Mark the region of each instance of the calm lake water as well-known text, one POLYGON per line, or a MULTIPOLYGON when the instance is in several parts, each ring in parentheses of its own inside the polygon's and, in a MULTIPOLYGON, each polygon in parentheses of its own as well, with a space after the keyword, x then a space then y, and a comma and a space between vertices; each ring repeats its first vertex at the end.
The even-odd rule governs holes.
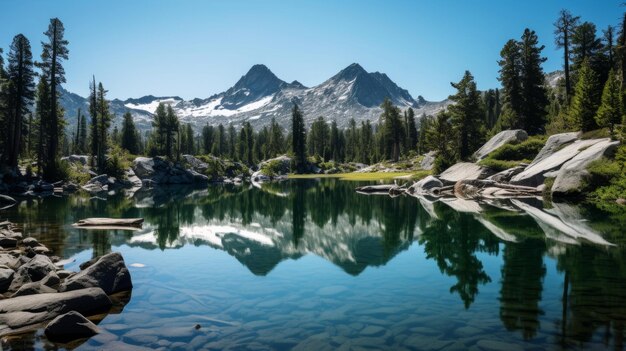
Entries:
MULTIPOLYGON (((132 199, 119 195, 102 199, 80 195, 26 201, 0 215, 23 226, 23 232, 40 240, 59 256, 76 260, 65 267, 77 271, 79 263, 111 251, 121 252, 130 268, 134 285, 131 300, 122 311, 109 314, 99 324, 103 332, 79 345, 78 349, 121 349, 136 346, 165 349, 268 350, 443 350, 624 349, 626 319, 626 215, 564 204, 545 205, 537 200, 483 204, 464 202, 432 202, 411 197, 366 196, 353 192, 358 183, 333 180, 300 180, 266 185, 261 189, 246 185, 242 187, 212 186, 207 189, 167 188, 153 194, 136 194, 132 199), (95 217, 145 217, 144 228, 138 231, 87 231, 70 227, 78 218, 95 217)), ((3 349, 53 349, 41 331, 2 341, 3 349)))

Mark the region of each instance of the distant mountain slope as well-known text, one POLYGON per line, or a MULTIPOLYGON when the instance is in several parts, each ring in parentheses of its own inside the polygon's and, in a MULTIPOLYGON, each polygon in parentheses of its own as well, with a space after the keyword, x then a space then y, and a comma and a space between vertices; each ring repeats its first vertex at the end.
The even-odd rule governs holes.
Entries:
MULTIPOLYGON (((448 105, 449 101, 429 102, 420 97, 416 100, 407 91, 396 84, 385 74, 379 72, 369 73, 355 62, 319 85, 309 88, 296 81, 288 83, 280 79, 264 65, 256 64, 230 88, 223 92, 204 99, 185 100, 177 96, 157 97, 150 95, 135 99, 120 100, 116 99, 111 102, 111 111, 117 115, 114 124, 120 124, 122 114, 129 110, 140 129, 150 129, 152 116, 160 102, 172 106, 182 122, 192 124, 198 131, 203 125, 231 124, 239 125, 248 120, 256 128, 269 124, 273 117, 287 129, 290 123, 292 104, 297 103, 303 111, 307 125, 319 116, 323 116, 328 120, 336 120, 339 127, 346 127, 351 117, 358 121, 370 120, 376 124, 382 111, 379 106, 388 97, 394 104, 403 110, 410 107, 415 109, 418 116, 423 113, 433 114, 448 105)), ((86 99, 72 93, 62 90, 62 102, 70 127, 76 123, 76 112, 78 108, 88 112, 88 105, 86 99)))

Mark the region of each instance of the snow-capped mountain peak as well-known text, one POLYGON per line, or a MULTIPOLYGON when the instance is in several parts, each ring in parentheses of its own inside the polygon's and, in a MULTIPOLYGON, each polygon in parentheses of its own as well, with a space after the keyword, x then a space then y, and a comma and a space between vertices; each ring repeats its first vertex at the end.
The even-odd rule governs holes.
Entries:
MULTIPOLYGON (((177 96, 159 97, 148 95, 137 99, 117 100, 111 101, 111 111, 116 114, 115 124, 119 124, 123 113, 127 111, 131 112, 139 128, 144 130, 151 128, 152 115, 160 102, 172 106, 182 123, 191 123, 198 131, 203 125, 231 124, 239 125, 248 120, 256 128, 269 124, 273 118, 287 129, 289 125, 293 103, 299 104, 305 116, 305 121, 308 125, 319 116, 323 116, 328 120, 335 120, 340 127, 346 127, 350 119, 354 118, 357 122, 369 120, 373 123, 377 122, 382 111, 380 107, 385 98, 389 98, 394 104, 402 109, 411 107, 417 109, 416 114, 433 114, 447 105, 447 101, 441 102, 416 101, 406 90, 396 85, 386 74, 377 72, 370 73, 357 63, 353 63, 319 85, 308 88, 295 79, 292 83, 287 83, 276 76, 267 66, 260 64, 254 65, 228 90, 204 99, 200 98, 185 100, 177 96)), ((79 106, 87 113, 88 105, 86 100, 67 92, 64 107, 71 117, 79 106)))

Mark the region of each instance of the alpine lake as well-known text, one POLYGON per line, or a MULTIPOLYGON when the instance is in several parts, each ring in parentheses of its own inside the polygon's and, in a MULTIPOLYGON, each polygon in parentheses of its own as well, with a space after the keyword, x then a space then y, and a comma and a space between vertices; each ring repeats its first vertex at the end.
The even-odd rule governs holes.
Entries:
MULTIPOLYGON (((624 349, 626 333, 626 211, 578 204, 552 203, 531 199, 486 203, 433 201, 406 196, 370 196, 356 193, 354 187, 369 183, 324 179, 300 179, 254 186, 211 185, 207 188, 163 187, 129 197, 121 194, 101 198, 80 194, 24 200, 0 216, 17 224, 25 236, 33 236, 59 256, 72 261, 65 269, 77 270, 80 263, 112 251, 121 252, 131 272, 134 287, 130 300, 123 308, 112 311, 99 322, 100 334, 71 346, 81 350, 99 349, 130 350, 142 348, 172 350, 503 350, 624 349), (77 229, 71 224, 87 217, 144 217, 143 229, 134 231, 77 229)), ((2 339, 2 350, 57 349, 40 331, 2 339)))

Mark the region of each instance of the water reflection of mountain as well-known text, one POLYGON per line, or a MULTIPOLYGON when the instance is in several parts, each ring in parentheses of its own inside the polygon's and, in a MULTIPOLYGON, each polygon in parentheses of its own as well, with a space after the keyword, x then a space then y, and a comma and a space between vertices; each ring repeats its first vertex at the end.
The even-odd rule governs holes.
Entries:
POLYGON ((266 275, 280 262, 286 259, 296 259, 310 253, 320 256, 337 265, 350 274, 357 275, 367 267, 383 265, 400 251, 407 248, 417 231, 416 222, 418 208, 409 197, 392 201, 381 198, 356 199, 352 186, 331 182, 310 181, 295 187, 288 183, 270 185, 262 190, 254 188, 213 187, 201 193, 190 193, 183 199, 178 199, 142 209, 142 216, 146 218, 145 233, 136 235, 129 241, 130 245, 165 249, 189 244, 206 245, 226 251, 257 275, 266 275), (275 196, 276 192, 288 196, 275 196))

